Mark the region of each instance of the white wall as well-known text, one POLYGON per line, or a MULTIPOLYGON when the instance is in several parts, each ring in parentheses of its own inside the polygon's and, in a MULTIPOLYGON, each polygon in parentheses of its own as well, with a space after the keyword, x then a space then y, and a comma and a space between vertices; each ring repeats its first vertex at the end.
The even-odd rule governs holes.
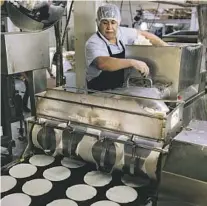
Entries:
MULTIPOLYGON (((133 17, 134 18, 136 14, 136 10, 143 9, 161 9, 178 8, 182 8, 180 7, 175 5, 165 4, 154 3, 146 0, 144 1, 133 1, 135 0, 128 1, 124 0, 123 3, 123 5, 122 2, 123 1, 119 1, 111 0, 112 1, 108 1, 108 2, 116 4, 120 9, 121 7, 121 3, 122 5, 122 9, 121 13, 122 17, 122 21, 121 24, 125 24, 130 26, 131 28, 132 24, 132 20, 133 17), (132 12, 132 17, 131 19, 131 14, 132 12), (131 10, 130 8, 131 6, 131 10)), ((181 1, 183 0, 179 0, 181 1)))
MULTIPOLYGON (((124 0, 122 6, 121 14, 122 16, 122 20, 121 24, 123 25, 127 25, 130 27, 132 27, 133 19, 134 18, 136 14, 136 10, 141 9, 139 8, 147 9, 152 8, 157 9, 157 8, 161 9, 176 8, 181 8, 181 7, 173 5, 164 4, 160 4, 147 1, 137 1, 131 0, 133 1, 128 1, 124 0), (131 6, 131 10, 130 8, 131 6), (132 12, 132 16, 131 14, 132 12)), ((69 26, 70 30, 68 32, 69 38, 69 42, 70 50, 73 50, 74 48, 74 16, 74 12, 73 11, 71 18, 69 26)), ((102 0, 102 3, 109 2, 107 3, 112 3, 116 4, 120 9, 121 6, 121 2, 123 1, 118 1, 112 0, 110 1, 102 0)), ((70 2, 71 0, 69 0, 68 8, 69 10, 70 2)), ((100 2, 100 0, 99 1, 96 2, 100 2)), ((88 23, 86 22, 85 22, 86 24, 88 23)), ((92 12, 94 12, 93 10, 92 12)), ((87 9, 88 11, 88 8, 87 9)))
MULTIPOLYGON (((128 1, 124 0, 123 3, 122 10, 121 15, 122 13, 122 20, 121 24, 132 26, 132 23, 130 9, 130 2, 131 2, 132 16, 133 19, 136 14, 136 10, 141 8, 146 9, 151 8, 155 8, 155 9, 159 6, 157 5, 159 4, 146 1, 136 1, 132 0, 132 1, 128 1)), ((72 13, 70 21, 68 26, 69 30, 68 29, 69 43, 69 50, 74 50, 74 11, 72 11, 72 13)), ((55 47, 55 42, 54 27, 53 27, 49 29, 48 28, 49 36, 50 47, 55 47)), ((179 6, 176 6, 160 4, 159 7, 160 8, 169 8, 173 7, 177 8, 179 6)), ((116 4, 120 9, 121 3, 123 1, 118 1, 112 0, 113 1, 108 1, 107 2, 116 4)), ((64 31, 66 20, 65 16, 64 15, 62 19, 63 23, 62 26, 64 31)), ((70 4, 71 4, 71 0, 68 0, 67 9, 68 13, 69 12, 70 4)), ((106 0, 101 1, 104 2, 102 3, 106 2, 106 0)), ((65 43, 65 49, 66 47, 66 41, 65 43)), ((99 1, 96 2, 100 2, 100 0, 99 1)))

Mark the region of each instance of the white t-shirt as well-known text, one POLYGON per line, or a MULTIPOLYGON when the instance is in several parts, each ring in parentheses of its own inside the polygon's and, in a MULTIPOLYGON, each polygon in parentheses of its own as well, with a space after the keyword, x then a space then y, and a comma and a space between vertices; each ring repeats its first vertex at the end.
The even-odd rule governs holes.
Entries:
POLYGON ((122 53, 123 49, 119 41, 121 41, 124 46, 128 44, 130 45, 134 43, 138 36, 137 34, 137 30, 133 28, 121 27, 119 27, 117 33, 117 40, 118 44, 112 44, 99 32, 100 36, 106 41, 104 42, 96 33, 91 36, 86 43, 85 49, 86 69, 86 77, 88 81, 89 81, 96 77, 100 75, 101 71, 92 64, 93 60, 99 56, 110 56, 107 48, 106 43, 110 47, 112 54, 122 53))

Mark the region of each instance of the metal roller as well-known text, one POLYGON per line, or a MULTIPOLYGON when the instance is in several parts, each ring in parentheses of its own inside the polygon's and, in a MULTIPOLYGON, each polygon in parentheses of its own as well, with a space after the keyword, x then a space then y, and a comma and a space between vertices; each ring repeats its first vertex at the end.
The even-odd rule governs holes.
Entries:
POLYGON ((132 137, 111 132, 98 130, 93 128, 89 128, 81 126, 62 124, 57 123, 55 124, 45 122, 41 124, 35 123, 32 129, 31 136, 33 145, 42 150, 47 154, 54 155, 63 155, 68 157, 72 157, 96 164, 97 169, 107 172, 111 172, 114 170, 121 170, 132 175, 137 175, 156 180, 157 178, 156 172, 160 155, 163 151, 162 149, 163 143, 160 143, 142 139, 137 137, 132 137))

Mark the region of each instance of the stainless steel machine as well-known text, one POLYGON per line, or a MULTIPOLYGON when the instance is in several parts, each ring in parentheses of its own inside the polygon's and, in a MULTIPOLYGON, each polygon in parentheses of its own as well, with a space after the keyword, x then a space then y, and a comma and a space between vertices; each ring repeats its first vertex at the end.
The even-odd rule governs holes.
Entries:
MULTIPOLYGON (((136 46, 127 46, 126 51, 126 56, 129 58, 133 58, 146 61, 149 66, 151 71, 150 72, 151 76, 150 77, 151 84, 147 84, 148 87, 153 87, 158 89, 161 93, 163 98, 174 100, 181 100, 185 102, 184 117, 183 125, 187 126, 192 119, 206 120, 206 112, 201 112, 200 113, 198 107, 202 107, 204 111, 206 111, 206 104, 207 96, 205 95, 206 75, 206 70, 201 67, 202 60, 202 56, 203 48, 201 44, 172 44, 171 46, 165 47, 136 46)), ((130 78, 133 80, 135 77, 135 82, 140 80, 139 74, 135 71, 131 71, 130 78)))
POLYGON ((153 202, 155 201, 161 174, 163 157, 169 151, 165 147, 181 128, 184 103, 172 100, 164 100, 132 96, 125 94, 119 94, 120 90, 118 91, 87 94, 83 91, 59 87, 36 95, 37 99, 37 105, 36 116, 27 119, 28 139, 29 143, 23 155, 25 159, 39 151, 48 155, 68 157, 86 161, 88 163, 96 165, 96 169, 106 172, 112 173, 117 171, 139 177, 152 183, 148 185, 149 194, 145 193, 142 198, 144 199, 142 203, 146 203, 149 199, 153 202))
MULTIPOLYGON (((206 131, 207 121, 196 121, 189 117, 186 121, 184 117, 186 108, 194 106, 195 101, 206 96, 205 92, 204 71, 199 72, 202 54, 201 49, 202 45, 197 45, 160 47, 132 46, 127 47, 127 56, 139 59, 146 55, 145 61, 149 62, 153 72, 150 80, 146 87, 137 86, 141 79, 132 74, 125 87, 110 91, 101 92, 82 90, 74 88, 58 87, 36 95, 37 102, 36 115, 27 119, 28 139, 29 143, 23 155, 24 159, 34 154, 38 151, 55 157, 64 156, 81 160, 96 166, 97 170, 108 172, 120 171, 125 174, 129 174, 143 180, 147 180, 149 183, 144 193, 140 193, 143 200, 139 205, 199 205, 204 206, 207 202, 206 196, 207 188, 207 169, 205 165, 206 158, 206 131), (159 57, 162 52, 166 56, 159 57), (184 127, 185 123, 189 127, 184 127)), ((207 103, 204 99, 203 112, 205 119, 207 112, 206 107, 207 103)))
POLYGON ((12 159, 12 149, 11 145, 12 139, 12 133, 11 124, 15 122, 20 121, 20 127, 19 132, 21 140, 25 139, 25 135, 24 128, 23 102, 19 91, 15 87, 15 76, 24 73, 27 75, 28 88, 24 89, 28 91, 28 100, 30 96, 31 109, 32 115, 35 115, 35 101, 34 94, 46 90, 46 71, 49 67, 49 47, 48 34, 47 32, 35 33, 17 32, 19 33, 11 32, 2 32, 1 35, 1 103, 1 123, 3 134, 1 138, 2 146, 8 148, 12 159))
POLYGON ((138 189, 140 201, 138 205, 181 206, 185 205, 198 206, 203 206, 207 204, 207 175, 206 158, 207 152, 206 148, 207 142, 207 118, 205 84, 206 70, 200 70, 203 50, 200 44, 190 45, 174 45, 167 47, 127 46, 126 51, 127 57, 141 59, 147 62, 151 70, 151 77, 147 79, 142 79, 132 72, 124 87, 111 91, 99 92, 67 87, 63 86, 45 91, 36 95, 36 111, 34 115, 26 120, 28 144, 20 162, 27 161, 32 155, 41 153, 57 157, 67 157, 84 161, 88 164, 94 165, 96 170, 111 173, 119 172, 135 177, 146 184, 138 189), (197 113, 198 105, 202 115, 197 113))
MULTIPOLYGON (((161 173, 161 182, 159 190, 160 192, 157 205, 206 205, 207 203, 206 195, 207 191, 207 186, 206 151, 207 135, 206 131, 207 125, 207 95, 205 90, 206 80, 206 69, 201 69, 202 55, 202 46, 197 44, 175 44, 166 48, 160 47, 145 47, 129 46, 127 52, 127 56, 145 60, 150 65, 152 75, 151 78, 154 83, 154 87, 160 89, 160 85, 163 85, 160 90, 167 99, 179 99, 184 101, 182 121, 182 126, 184 127, 180 133, 174 136, 169 146, 168 154, 166 156, 165 163, 161 173)), ((132 73, 132 78, 137 76, 137 73, 132 73)))
POLYGON ((45 91, 47 82, 46 77, 46 69, 50 68, 49 59, 49 44, 48 33, 42 31, 54 25, 62 16, 66 7, 67 1, 22 1, 1 1, 1 78, 1 97, 2 101, 1 108, 1 124, 3 132, 1 136, 1 146, 8 148, 10 156, 12 157, 12 137, 11 124, 20 120, 20 125, 19 134, 21 135, 20 139, 24 140, 24 132, 23 123, 24 119, 23 110, 24 106, 26 113, 30 111, 27 107, 27 101, 30 96, 31 113, 34 116, 36 111, 35 104, 34 94, 40 92, 45 91), (26 81, 25 86, 26 88, 25 95, 22 100, 21 96, 15 87, 15 82, 14 78, 18 75, 21 75, 25 77, 26 81), (19 29, 15 28, 15 31, 20 31, 15 33, 12 26, 16 25, 19 29), (9 17, 14 25, 9 25, 9 17))
MULTIPOLYGON (((204 90, 205 86, 205 82, 202 75, 205 75, 205 72, 200 72, 202 55, 202 45, 196 44, 185 44, 181 45, 173 45, 166 47, 137 46, 135 45, 127 46, 126 51, 126 58, 133 58, 142 60, 146 62, 150 68, 150 77, 152 80, 152 86, 156 87, 160 87, 163 89, 163 93, 168 93, 166 97, 168 99, 177 99, 185 101, 204 90)), ((136 73, 132 73, 131 76, 136 77, 136 73)))

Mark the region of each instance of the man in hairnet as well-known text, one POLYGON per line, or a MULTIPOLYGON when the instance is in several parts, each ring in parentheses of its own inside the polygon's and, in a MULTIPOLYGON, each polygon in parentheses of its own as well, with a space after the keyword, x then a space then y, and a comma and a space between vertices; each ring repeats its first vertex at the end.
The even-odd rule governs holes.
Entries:
POLYGON ((106 4, 106 5, 99 7, 97 13, 97 19, 98 31, 90 37, 86 43, 85 52, 87 71, 86 73, 87 87, 89 89, 102 91, 122 87, 124 82, 124 69, 132 67, 139 71, 142 75, 147 76, 149 73, 149 69, 147 65, 143 61, 139 61, 134 59, 125 59, 125 44, 133 44, 139 35, 143 36, 147 39, 154 45, 161 45, 163 46, 168 45, 158 37, 148 32, 144 31, 140 31, 136 29, 132 28, 120 27, 121 16, 119 9, 116 5, 110 4, 106 4))

